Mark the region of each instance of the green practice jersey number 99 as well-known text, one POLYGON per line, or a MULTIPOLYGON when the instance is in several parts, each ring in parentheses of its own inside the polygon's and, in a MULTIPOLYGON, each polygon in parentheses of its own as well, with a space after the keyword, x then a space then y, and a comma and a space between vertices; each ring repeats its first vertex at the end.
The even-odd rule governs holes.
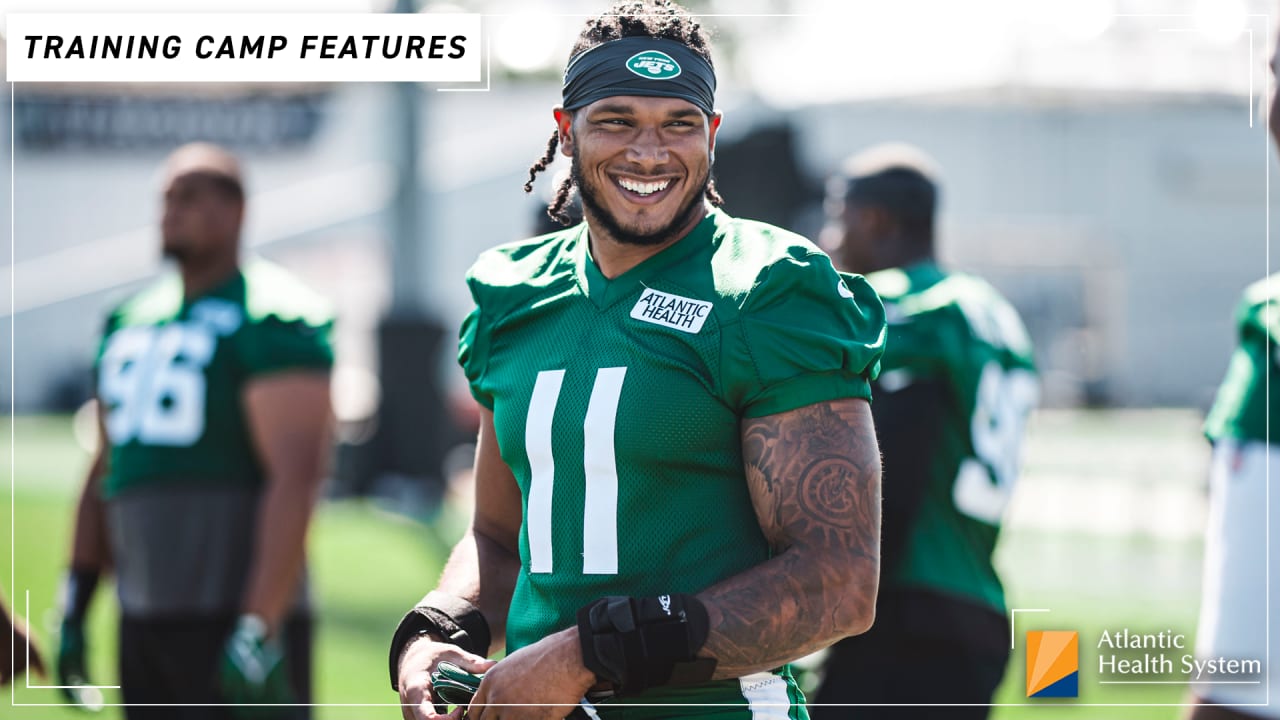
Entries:
POLYGON ((978 385, 975 407, 971 421, 971 435, 976 459, 971 457, 962 461, 953 489, 953 501, 960 511, 973 518, 992 525, 998 524, 1009 501, 1017 478, 1022 438, 1027 420, 1037 401, 1038 387, 1035 374, 1023 368, 1004 369, 993 360, 984 366, 978 385))

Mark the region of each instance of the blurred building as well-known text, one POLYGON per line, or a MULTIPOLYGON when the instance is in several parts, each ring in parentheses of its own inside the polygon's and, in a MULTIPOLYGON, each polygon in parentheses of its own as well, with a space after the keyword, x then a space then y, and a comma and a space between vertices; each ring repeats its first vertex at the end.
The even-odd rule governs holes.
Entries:
MULTIPOLYGON (((904 139, 936 155, 944 170, 942 253, 952 265, 988 276, 1021 310, 1035 336, 1050 405, 1206 406, 1231 348, 1233 305, 1241 287, 1268 273, 1267 206, 1272 157, 1259 108, 1269 83, 1263 60, 1271 35, 1255 1, 1088 2, 1039 5, 1039 17, 1012 3, 974 3, 958 16, 953 4, 921 1, 891 12, 874 3, 775 2, 698 3, 704 10, 738 15, 708 18, 719 34, 724 122, 717 156, 730 211, 817 232, 821 180, 847 154, 873 142, 904 139), (933 13, 935 22, 906 26, 913 12, 933 13)), ((246 242, 251 250, 285 263, 335 300, 341 312, 339 412, 357 419, 377 406, 375 327, 391 301, 392 253, 386 239, 399 147, 391 140, 391 86, 187 87, 16 87, 2 129, 12 136, 12 192, 13 264, 0 273, 0 337, 12 338, 13 373, 0 372, 0 401, 11 398, 20 413, 66 406, 87 393, 92 346, 107 308, 158 270, 156 168, 173 144, 196 137, 219 139, 245 154, 251 194, 246 242)), ((521 191, 528 165, 543 153, 558 92, 554 74, 577 23, 522 16, 494 19, 496 69, 488 92, 419 92, 424 254, 416 259, 422 302, 450 332, 471 305, 461 275, 481 249, 526 235, 535 201, 521 191)), ((446 343, 434 371, 455 389, 462 385, 446 343)), ((572 0, 538 7, 594 13, 601 3, 572 0)), ((467 4, 477 11, 516 12, 496 0, 467 4)))
POLYGON ((1049 404, 1182 405, 1205 407, 1224 370, 1232 338, 1234 305, 1244 285, 1268 274, 1267 189, 1274 162, 1262 121, 1249 128, 1249 106, 1231 95, 1029 90, 1010 88, 806 108, 803 154, 810 168, 833 168, 840 158, 866 144, 890 137, 916 143, 933 153, 944 169, 940 249, 945 260, 990 278, 1020 309, 1035 339, 1049 404))

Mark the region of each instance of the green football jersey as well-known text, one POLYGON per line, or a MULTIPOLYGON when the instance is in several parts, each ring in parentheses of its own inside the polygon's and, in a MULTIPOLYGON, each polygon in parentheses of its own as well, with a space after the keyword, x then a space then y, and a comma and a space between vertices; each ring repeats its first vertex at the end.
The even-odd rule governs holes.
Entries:
MULTIPOLYGON (((917 382, 932 381, 946 390, 935 447, 919 447, 918 452, 928 454, 927 480, 895 575, 882 581, 884 585, 920 587, 969 598, 1003 613, 1003 589, 991 562, 1002 515, 1016 479, 1025 424, 1038 395, 1030 340, 1014 308, 987 283, 970 275, 947 273, 931 262, 873 273, 867 277, 884 302, 889 324, 889 335, 876 392, 890 402, 889 394, 917 382)), ((887 498, 893 491, 893 469, 886 458, 883 489, 887 498)))
POLYGON ((1280 273, 1250 285, 1245 291, 1236 316, 1238 326, 1239 344, 1231 357, 1226 375, 1219 389, 1205 424, 1206 435, 1213 440, 1228 438, 1269 442, 1267 434, 1269 409, 1272 413, 1280 402, 1280 356, 1276 343, 1280 336, 1280 273))
POLYGON ((194 299, 184 300, 181 279, 175 275, 165 277, 118 307, 108 319, 96 361, 97 394, 103 407, 110 448, 110 470, 104 481, 103 496, 110 498, 136 488, 178 483, 189 484, 211 483, 256 486, 263 481, 241 410, 243 383, 255 376, 287 369, 328 369, 334 361, 329 339, 333 317, 326 303, 283 270, 263 261, 252 261, 227 282, 194 299))
MULTIPOLYGON (((586 224, 485 252, 467 275, 476 306, 462 326, 459 358, 477 400, 492 410, 501 453, 521 489, 524 513, 518 548, 523 567, 514 592, 507 627, 508 653, 576 623, 576 610, 601 596, 698 592, 771 557, 747 492, 740 439, 740 421, 838 398, 867 397, 884 341, 883 308, 862 277, 838 275, 827 257, 805 239, 774 227, 712 212, 684 238, 616 278, 606 280, 590 257, 586 224)), ((637 702, 685 702, 689 689, 658 688, 638 696, 637 702)), ((741 702, 746 683, 711 683, 741 702)))

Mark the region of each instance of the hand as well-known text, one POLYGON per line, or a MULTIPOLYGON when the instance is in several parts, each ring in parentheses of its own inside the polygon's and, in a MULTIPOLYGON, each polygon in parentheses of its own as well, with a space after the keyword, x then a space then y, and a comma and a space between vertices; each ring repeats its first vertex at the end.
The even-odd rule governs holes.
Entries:
POLYGON ((596 682, 596 676, 583 665, 577 629, 572 627, 549 636, 508 656, 487 672, 467 712, 468 720, 509 720, 519 718, 547 720, 562 720, 576 710, 580 700, 596 682), (502 706, 522 703, 527 706, 502 706))
POLYGON ((464 708, 457 708, 447 715, 437 712, 435 705, 441 702, 432 690, 431 675, 441 661, 449 661, 466 671, 477 675, 482 674, 494 667, 495 662, 467 652, 456 646, 424 636, 409 643, 400 661, 398 682, 403 720, 427 720, 446 717, 456 720, 461 720, 464 708))
POLYGON ((253 706, 263 704, 290 704, 295 702, 289 683, 283 653, 276 639, 268 637, 266 622, 256 615, 243 615, 224 647, 219 666, 219 685, 225 702, 236 704, 231 713, 236 718, 265 718, 276 717, 288 712, 287 708, 253 706))
MULTIPOLYGON (((434 695, 450 705, 467 706, 471 704, 484 676, 466 672, 446 660, 440 660, 436 671, 431 674, 434 695)), ((577 708, 567 716, 567 720, 599 720, 598 714, 594 713, 594 706, 583 697, 577 708)))
POLYGON ((59 691, 66 701, 79 708, 95 712, 103 708, 103 699, 101 691, 94 687, 79 687, 92 685, 86 669, 87 646, 82 618, 63 618, 60 629, 59 650, 57 660, 57 683, 60 687, 59 691))

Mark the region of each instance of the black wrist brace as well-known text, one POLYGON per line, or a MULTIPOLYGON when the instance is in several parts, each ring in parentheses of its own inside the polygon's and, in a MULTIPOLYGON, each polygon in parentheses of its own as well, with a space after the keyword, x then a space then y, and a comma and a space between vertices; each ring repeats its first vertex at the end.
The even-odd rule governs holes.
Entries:
POLYGON ((585 666, 601 680, 611 682, 618 694, 634 694, 654 686, 696 684, 710 681, 717 663, 716 659, 695 657, 709 635, 709 619, 705 606, 693 595, 672 594, 636 598, 613 596, 600 599, 581 608, 578 613, 578 629, 585 666))
POLYGON ((480 610, 466 600, 432 590, 414 608, 405 615, 394 633, 390 649, 389 664, 390 679, 393 690, 399 691, 398 680, 400 657, 408 643, 419 635, 430 633, 440 636, 444 641, 478 656, 487 657, 491 640, 490 629, 480 610))
POLYGON ((62 605, 63 617, 66 621, 76 623, 83 622, 86 615, 99 580, 99 574, 98 570, 78 569, 73 567, 67 573, 64 579, 62 605))

